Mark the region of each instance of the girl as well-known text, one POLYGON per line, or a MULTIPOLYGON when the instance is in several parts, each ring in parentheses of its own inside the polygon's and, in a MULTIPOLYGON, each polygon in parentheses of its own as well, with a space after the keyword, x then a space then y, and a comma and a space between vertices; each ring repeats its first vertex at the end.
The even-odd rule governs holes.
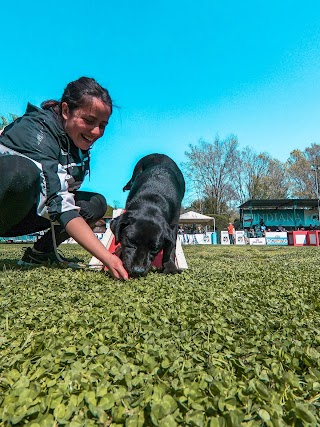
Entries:
POLYGON ((22 262, 28 264, 43 264, 57 260, 56 247, 69 237, 73 237, 81 246, 104 264, 115 278, 127 279, 128 275, 118 257, 110 253, 93 233, 92 228, 97 220, 104 215, 106 208, 106 200, 102 195, 78 190, 89 170, 89 150, 97 139, 102 137, 112 112, 112 100, 107 90, 102 87, 92 78, 82 77, 67 85, 60 102, 51 100, 43 102, 40 109, 29 103, 25 114, 5 128, 0 136, 0 237, 23 235, 51 228, 35 243, 33 248, 27 248, 22 258, 22 262))

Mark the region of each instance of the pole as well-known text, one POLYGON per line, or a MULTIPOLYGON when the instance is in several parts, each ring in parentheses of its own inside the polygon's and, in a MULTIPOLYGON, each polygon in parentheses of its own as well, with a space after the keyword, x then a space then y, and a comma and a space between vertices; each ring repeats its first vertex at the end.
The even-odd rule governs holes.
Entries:
POLYGON ((318 217, 318 226, 320 229, 320 209, 319 192, 319 184, 318 175, 319 165, 313 165, 312 164, 311 169, 315 171, 315 177, 316 191, 317 199, 318 217))
POLYGON ((317 199, 318 211, 318 226, 320 226, 320 211, 319 194, 319 188, 318 175, 318 171, 319 167, 318 164, 315 168, 316 184, 317 199))

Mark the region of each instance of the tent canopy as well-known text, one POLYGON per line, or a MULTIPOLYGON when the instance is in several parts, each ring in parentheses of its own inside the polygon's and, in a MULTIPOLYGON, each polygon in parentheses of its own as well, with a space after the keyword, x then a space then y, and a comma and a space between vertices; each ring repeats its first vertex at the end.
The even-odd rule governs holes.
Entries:
POLYGON ((214 218, 192 211, 190 211, 180 215, 179 222, 179 224, 210 224, 213 220, 214 222, 214 218))

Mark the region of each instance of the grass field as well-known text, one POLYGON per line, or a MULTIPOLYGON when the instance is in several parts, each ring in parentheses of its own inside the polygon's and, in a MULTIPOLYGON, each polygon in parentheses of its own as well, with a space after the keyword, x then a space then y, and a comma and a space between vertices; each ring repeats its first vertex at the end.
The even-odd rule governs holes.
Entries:
MULTIPOLYGON (((153 426, 172 427, 177 425, 218 427, 239 426, 320 426, 320 249, 312 247, 253 247, 191 246, 184 248, 189 267, 182 275, 168 276, 152 273, 145 278, 116 282, 102 272, 39 267, 29 269, 15 265, 22 252, 22 246, 3 244, 0 248, 0 426, 129 426, 153 426)), ((64 254, 90 257, 77 245, 63 245, 64 254)))

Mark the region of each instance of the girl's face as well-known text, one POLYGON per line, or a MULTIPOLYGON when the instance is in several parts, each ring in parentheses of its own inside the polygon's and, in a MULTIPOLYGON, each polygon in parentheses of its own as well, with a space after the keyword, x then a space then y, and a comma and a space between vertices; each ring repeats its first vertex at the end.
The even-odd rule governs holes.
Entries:
POLYGON ((91 98, 89 102, 78 108, 70 112, 67 102, 62 102, 62 114, 64 129, 67 134, 71 139, 73 141, 74 145, 83 150, 88 150, 93 145, 95 141, 103 136, 106 127, 111 113, 111 108, 98 98, 91 98))

